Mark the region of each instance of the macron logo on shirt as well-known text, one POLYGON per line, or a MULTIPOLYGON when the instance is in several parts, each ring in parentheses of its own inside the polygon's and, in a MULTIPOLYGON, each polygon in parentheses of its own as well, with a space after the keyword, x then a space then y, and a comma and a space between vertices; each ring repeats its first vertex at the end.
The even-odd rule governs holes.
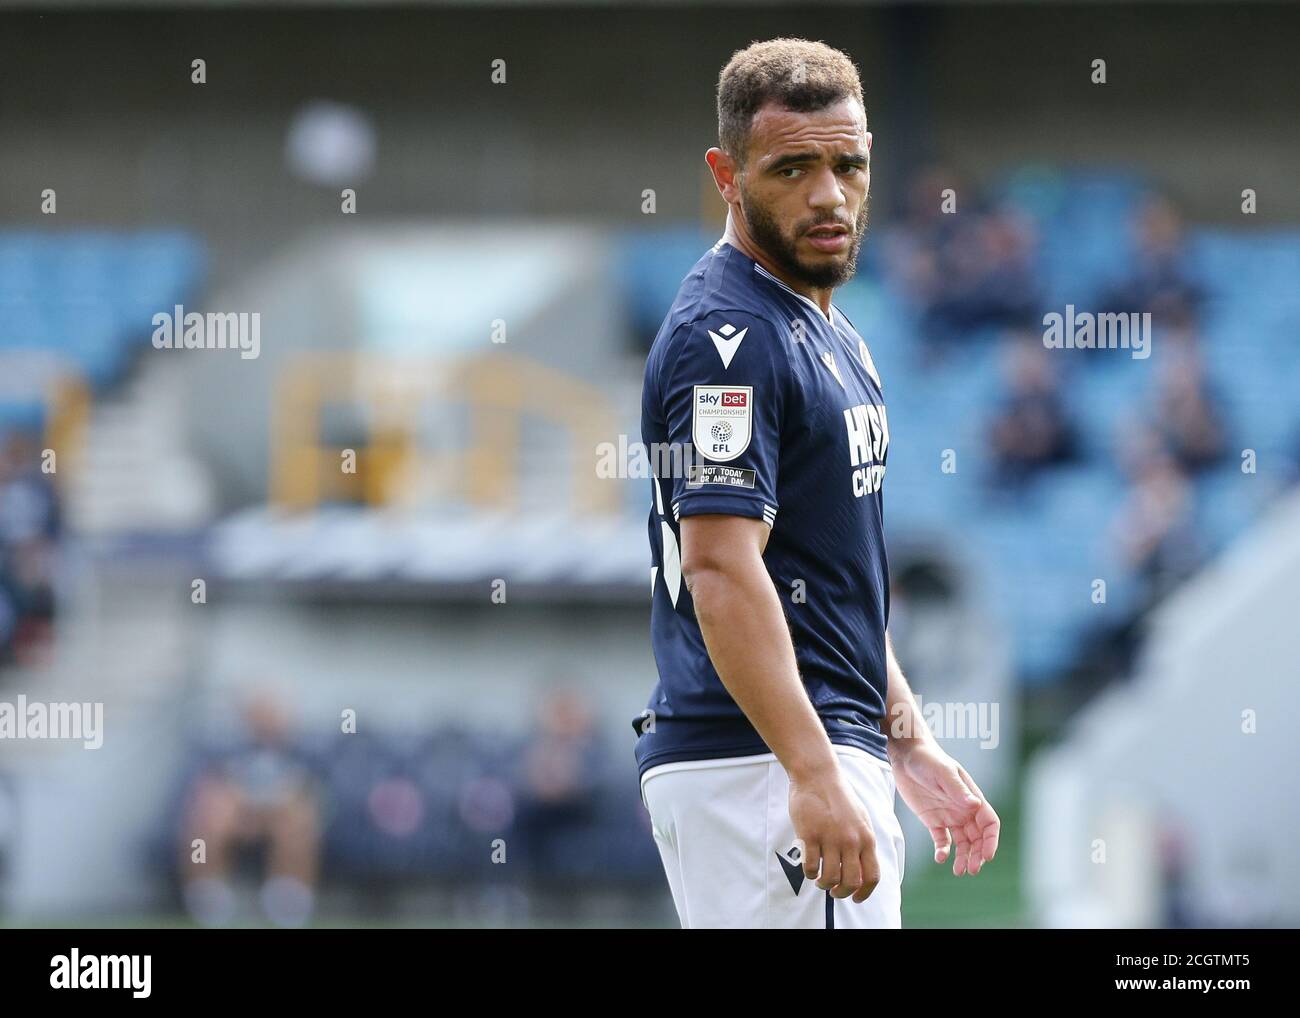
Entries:
POLYGON ((835 361, 833 353, 826 351, 821 353, 821 358, 823 362, 831 372, 843 389, 844 383, 835 361))
POLYGON ((708 332, 722 360, 725 370, 729 365, 748 330, 747 328, 738 331, 731 324, 724 324, 716 333, 709 329, 708 332))

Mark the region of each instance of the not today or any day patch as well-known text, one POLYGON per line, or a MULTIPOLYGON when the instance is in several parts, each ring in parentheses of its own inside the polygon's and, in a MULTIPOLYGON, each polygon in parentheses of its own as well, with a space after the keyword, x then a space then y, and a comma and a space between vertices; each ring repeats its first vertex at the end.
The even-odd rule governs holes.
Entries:
POLYGON ((697 488, 707 484, 720 484, 738 488, 755 489, 756 473, 754 469, 746 468, 735 468, 711 464, 690 464, 686 484, 686 488, 697 488))

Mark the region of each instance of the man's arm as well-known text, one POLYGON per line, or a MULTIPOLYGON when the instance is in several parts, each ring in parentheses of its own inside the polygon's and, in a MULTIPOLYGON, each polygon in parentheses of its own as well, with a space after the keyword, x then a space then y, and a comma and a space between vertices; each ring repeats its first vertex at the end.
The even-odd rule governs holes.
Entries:
POLYGON ((895 753, 904 751, 918 745, 928 744, 937 749, 937 741, 919 710, 897 658, 888 632, 886 632, 887 682, 886 713, 886 733, 888 737, 888 750, 892 759, 895 753))
POLYGON ((836 897, 865 901, 880 880, 874 836, 866 810, 844 780, 825 729, 810 702, 798 673, 789 627, 776 590, 761 558, 770 530, 762 520, 738 516, 703 514, 681 518, 682 572, 709 655, 726 689, 785 768, 790 780, 790 815, 797 836, 804 842, 804 872, 836 897))
POLYGON ((899 794, 930 832, 935 848, 935 863, 943 863, 952 851, 954 875, 977 874, 985 863, 994 859, 1000 837, 1000 819, 967 770, 944 752, 919 711, 894 652, 891 640, 886 632, 888 688, 886 718, 888 750, 899 794))

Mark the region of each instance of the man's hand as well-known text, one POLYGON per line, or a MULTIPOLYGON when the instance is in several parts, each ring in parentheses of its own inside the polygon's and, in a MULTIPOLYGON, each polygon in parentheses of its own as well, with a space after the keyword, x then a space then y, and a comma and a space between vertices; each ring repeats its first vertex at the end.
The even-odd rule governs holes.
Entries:
POLYGON ((953 875, 978 874, 983 864, 992 860, 998 847, 1000 820, 970 775, 931 739, 898 746, 892 743, 889 750, 898 793, 929 830, 935 845, 935 863, 944 863, 955 840, 953 875))
POLYGON ((797 836, 803 843, 803 867, 806 878, 816 880, 818 887, 828 891, 836 898, 852 897, 854 902, 861 903, 869 897, 880 881, 880 868, 876 857, 875 838, 868 813, 835 764, 831 768, 802 781, 790 778, 789 813, 797 836))

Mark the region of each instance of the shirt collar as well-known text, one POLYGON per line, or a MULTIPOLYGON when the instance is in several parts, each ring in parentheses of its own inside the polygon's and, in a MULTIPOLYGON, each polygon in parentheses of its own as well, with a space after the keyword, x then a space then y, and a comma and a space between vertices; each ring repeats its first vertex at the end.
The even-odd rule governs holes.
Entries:
POLYGON ((829 318, 816 303, 806 296, 796 291, 763 267, 760 263, 746 255, 734 246, 724 240, 720 239, 715 247, 725 245, 750 260, 754 267, 755 272, 766 278, 796 298, 810 306, 823 320, 827 320, 829 324, 834 325, 834 315, 839 311, 831 303, 831 313, 829 318))

